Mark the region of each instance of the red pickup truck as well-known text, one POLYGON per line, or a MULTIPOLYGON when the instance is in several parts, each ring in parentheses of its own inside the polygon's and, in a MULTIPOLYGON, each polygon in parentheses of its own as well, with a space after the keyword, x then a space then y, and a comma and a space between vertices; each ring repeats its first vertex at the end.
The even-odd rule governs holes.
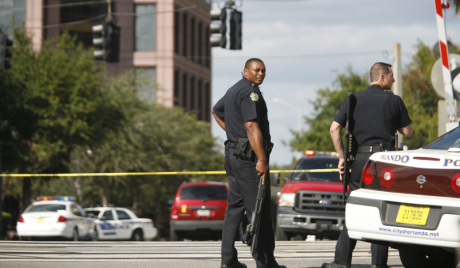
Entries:
MULTIPOLYGON (((342 230, 345 216, 345 204, 342 203, 342 185, 338 172, 299 172, 295 173, 291 173, 289 177, 273 180, 273 184, 280 185, 280 182, 285 181, 282 189, 279 194, 277 214, 276 233, 277 240, 281 241, 299 237, 303 240, 309 235, 315 235, 317 239, 327 238, 332 239, 336 239, 342 230)), ((335 153, 306 151, 306 156, 299 159, 294 168, 295 170, 318 169, 335 169, 338 165, 338 158, 335 153)))

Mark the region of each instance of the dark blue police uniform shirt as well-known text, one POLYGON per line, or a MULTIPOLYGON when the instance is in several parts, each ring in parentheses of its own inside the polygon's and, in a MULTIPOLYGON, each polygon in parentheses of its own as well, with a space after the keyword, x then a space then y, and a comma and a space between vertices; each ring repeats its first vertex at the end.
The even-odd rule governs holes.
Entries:
MULTIPOLYGON (((371 85, 366 89, 355 94, 357 102, 353 115, 353 121, 355 124, 353 132, 359 146, 373 145, 377 145, 381 142, 392 142, 397 129, 405 127, 412 123, 405 105, 400 97, 390 92, 386 92, 378 85, 371 85)), ((348 97, 341 107, 334 121, 345 127, 347 118, 348 106, 348 97)))
POLYGON ((247 138, 247 132, 244 125, 247 121, 256 120, 260 129, 264 140, 271 141, 266 103, 257 85, 248 81, 244 76, 243 78, 230 88, 222 98, 217 102, 213 108, 214 113, 221 119, 225 120, 225 124, 227 139, 233 141, 237 142, 239 138, 247 138))

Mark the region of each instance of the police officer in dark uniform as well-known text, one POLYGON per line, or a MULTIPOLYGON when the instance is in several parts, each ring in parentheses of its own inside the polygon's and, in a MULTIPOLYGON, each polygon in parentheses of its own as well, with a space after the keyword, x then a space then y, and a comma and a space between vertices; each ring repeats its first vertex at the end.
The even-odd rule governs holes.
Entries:
MULTIPOLYGON (((354 127, 353 131, 358 147, 354 162, 352 163, 349 190, 352 191, 359 188, 362 171, 370 156, 376 152, 390 150, 395 150, 394 146, 395 132, 397 131, 409 138, 412 134, 412 125, 406 108, 401 98, 389 92, 383 90, 391 89, 394 79, 390 64, 378 62, 373 65, 370 72, 370 86, 366 89, 355 94, 356 98, 356 105, 353 114, 354 127)), ((347 268, 351 267, 352 253, 356 244, 356 240, 350 239, 348 235, 346 226, 345 224, 337 242, 334 262, 323 264, 322 268, 347 268)), ((341 136, 341 130, 346 125, 348 108, 348 98, 342 105, 335 119, 332 123, 330 130, 331 136, 336 150, 339 156, 339 166, 341 177, 344 172, 344 148, 341 136)), ((371 244, 372 264, 371 268, 387 268, 388 250, 387 246, 371 244)))
POLYGON ((253 255, 258 268, 285 267, 278 265, 274 257, 274 249, 275 245, 270 207, 270 189, 268 163, 271 140, 266 104, 259 88, 265 78, 266 70, 262 59, 252 58, 246 62, 244 70, 244 77, 229 89, 213 108, 212 113, 216 121, 226 132, 227 136, 225 158, 225 168, 229 182, 228 204, 225 216, 223 228, 221 256, 222 256, 221 267, 243 268, 247 266, 239 262, 236 249, 234 245, 235 238, 238 234, 239 226, 246 211, 249 221, 255 207, 259 181, 257 177, 261 176, 266 190, 266 197, 263 201, 258 242, 253 255))

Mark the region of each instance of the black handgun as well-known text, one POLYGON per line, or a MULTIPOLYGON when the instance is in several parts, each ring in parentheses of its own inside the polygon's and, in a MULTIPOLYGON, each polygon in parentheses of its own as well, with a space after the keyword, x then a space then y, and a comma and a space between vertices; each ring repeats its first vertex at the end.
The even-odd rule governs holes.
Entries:
POLYGON ((344 173, 342 181, 343 183, 343 191, 342 202, 345 203, 346 195, 347 192, 351 174, 349 170, 350 170, 351 164, 354 160, 354 153, 356 150, 356 143, 353 134, 354 125, 353 116, 354 109, 356 105, 356 96, 352 93, 348 93, 348 104, 347 119, 345 139, 346 139, 345 146, 345 150, 344 173))
POLYGON ((246 236, 244 241, 243 239, 243 243, 251 247, 251 253, 253 254, 257 243, 260 227, 261 216, 262 210, 263 201, 265 197, 266 185, 262 185, 262 178, 260 175, 258 178, 259 182, 257 195, 256 199, 255 208, 252 214, 251 218, 251 222, 247 225, 246 230, 246 236))

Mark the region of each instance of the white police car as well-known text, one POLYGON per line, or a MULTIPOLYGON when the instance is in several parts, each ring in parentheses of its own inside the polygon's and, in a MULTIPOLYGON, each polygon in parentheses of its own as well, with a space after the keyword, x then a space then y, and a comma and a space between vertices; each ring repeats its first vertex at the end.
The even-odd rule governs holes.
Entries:
POLYGON ((86 208, 85 211, 91 217, 95 219, 98 233, 98 240, 133 240, 135 241, 152 240, 156 237, 158 232, 151 219, 142 218, 138 218, 131 210, 123 208, 105 207, 97 207, 93 208, 86 208))
POLYGON ((20 239, 27 240, 37 238, 64 238, 76 241, 81 239, 92 240, 96 239, 95 221, 87 216, 85 212, 77 203, 73 202, 73 197, 42 197, 38 200, 45 200, 32 203, 23 213, 18 219, 17 226, 17 232, 20 239))
POLYGON ((346 207, 346 223, 350 238, 389 245, 399 250, 402 263, 407 268, 431 268, 435 267, 450 268, 457 267, 460 257, 460 127, 457 128, 439 137, 432 142, 417 150, 380 152, 372 155, 363 170, 361 181, 361 188, 352 192, 348 199, 346 207))

